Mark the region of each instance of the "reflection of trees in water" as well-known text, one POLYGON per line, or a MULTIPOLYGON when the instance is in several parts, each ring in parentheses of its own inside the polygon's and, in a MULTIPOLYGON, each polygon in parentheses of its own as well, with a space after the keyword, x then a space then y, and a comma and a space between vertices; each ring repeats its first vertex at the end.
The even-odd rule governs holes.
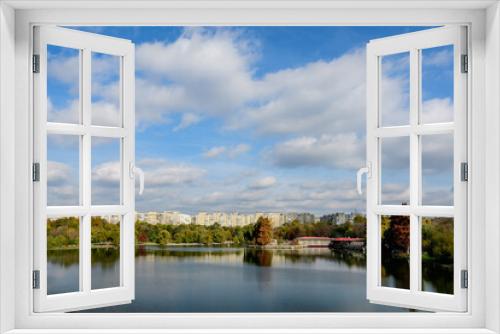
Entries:
POLYGON ((271 250, 249 249, 245 249, 243 258, 243 262, 252 264, 263 267, 272 267, 273 251, 271 250))
POLYGON ((450 294, 453 294, 453 265, 444 265, 436 261, 424 261, 422 267, 422 275, 423 281, 428 282, 432 285, 432 291, 435 292, 450 294))
POLYGON ((79 249, 72 249, 70 250, 49 250, 47 253, 47 260, 52 264, 58 265, 64 267, 68 267, 79 263, 79 249))
POLYGON ((350 267, 366 267, 366 255, 362 251, 344 250, 338 251, 332 251, 334 255, 330 260, 339 264, 344 264, 350 267))
POLYGON ((92 249, 91 254, 92 266, 97 265, 104 269, 114 267, 119 260, 120 253, 119 248, 109 247, 107 248, 98 248, 92 249))
POLYGON ((382 285, 387 286, 387 283, 391 277, 395 280, 393 287, 405 289, 409 289, 410 276, 410 272, 408 259, 399 257, 382 257, 382 271, 381 275, 383 280, 387 282, 382 285))
POLYGON ((291 250, 277 250, 276 254, 284 257, 288 261, 294 264, 299 263, 311 264, 318 260, 322 260, 338 264, 346 265, 349 267, 366 267, 366 258, 364 253, 360 251, 350 250, 338 250, 334 251, 326 248, 305 248, 307 249, 291 250))
POLYGON ((182 248, 169 248, 158 246, 138 246, 136 249, 136 256, 150 256, 152 255, 162 257, 168 257, 185 258, 196 257, 198 258, 210 256, 218 257, 222 257, 230 255, 237 255, 243 252, 243 248, 213 247, 200 247, 194 248, 190 247, 182 248))
MULTIPOLYGON (((350 267, 365 268, 366 264, 366 258, 364 253, 357 251, 332 251, 327 249, 277 250, 266 250, 223 247, 203 247, 169 248, 154 246, 141 246, 136 248, 136 257, 144 257, 148 256, 177 259, 199 259, 203 261, 212 259, 217 260, 250 264, 262 267, 270 267, 280 262, 280 258, 295 264, 305 263, 310 264, 320 259, 329 262, 350 267)), ((436 261, 424 261, 422 267, 423 280, 430 285, 429 289, 443 293, 453 293, 453 265, 441 265, 436 261)), ((408 259, 385 257, 382 266, 382 277, 387 280, 394 279, 397 287, 404 288, 409 288, 409 268, 408 259)), ((98 265, 104 268, 114 267, 119 260, 119 248, 94 248, 92 252, 92 265, 98 265)), ((47 253, 49 262, 54 265, 58 265, 65 268, 79 263, 79 250, 52 250, 47 253)))
MULTIPOLYGON (((96 248, 92 249, 92 265, 99 265, 104 268, 113 267, 118 260, 119 262, 119 257, 120 253, 118 248, 110 247, 108 248, 96 248)), ((58 265, 65 267, 71 266, 79 263, 79 250, 75 249, 71 249, 69 250, 49 250, 47 253, 47 259, 50 263, 58 265)))
MULTIPOLYGON (((442 293, 453 294, 453 266, 439 263, 438 261, 433 261, 429 260, 422 263, 422 280, 429 285, 424 291, 429 291, 442 293)), ((410 271, 408 259, 398 257, 394 258, 389 257, 383 259, 382 266, 382 277, 387 284, 391 277, 393 278, 395 287, 409 289, 410 275, 410 271)))

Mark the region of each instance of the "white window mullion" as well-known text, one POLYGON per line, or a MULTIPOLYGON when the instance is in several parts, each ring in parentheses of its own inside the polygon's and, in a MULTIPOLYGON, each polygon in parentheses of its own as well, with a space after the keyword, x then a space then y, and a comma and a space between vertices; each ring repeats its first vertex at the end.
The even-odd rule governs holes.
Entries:
POLYGON ((416 130, 419 122, 420 90, 420 79, 419 50, 413 48, 410 52, 410 116, 409 114, 411 132, 410 137, 410 210, 413 212, 410 216, 410 291, 418 291, 420 287, 421 268, 420 263, 421 256, 419 218, 414 212, 420 203, 420 186, 421 182, 420 173, 420 148, 419 137, 416 130))
POLYGON ((133 110, 135 103, 135 95, 133 92, 135 85, 135 49, 132 44, 131 50, 121 58, 122 75, 121 79, 120 104, 122 111, 122 125, 125 131, 125 135, 122 141, 122 173, 123 177, 122 188, 122 204, 125 209, 126 214, 122 216, 121 237, 123 241, 121 242, 120 255, 121 277, 120 281, 121 285, 130 289, 130 294, 134 296, 135 286, 135 214, 135 179, 131 167, 135 165, 135 114, 133 110))
POLYGON ((88 48, 84 48, 82 55, 81 95, 82 111, 82 123, 85 130, 83 137, 83 147, 81 151, 82 161, 82 191, 83 195, 82 202, 85 213, 82 220, 80 245, 81 243, 80 254, 81 261, 80 264, 80 270, 83 281, 83 287, 82 291, 89 294, 91 290, 91 213, 90 211, 91 203, 91 136, 89 130, 91 122, 91 52, 88 48))

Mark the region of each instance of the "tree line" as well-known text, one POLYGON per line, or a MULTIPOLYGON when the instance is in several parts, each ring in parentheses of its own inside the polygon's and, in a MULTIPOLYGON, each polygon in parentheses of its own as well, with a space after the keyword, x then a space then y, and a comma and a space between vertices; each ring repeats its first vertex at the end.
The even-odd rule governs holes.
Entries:
MULTIPOLYGON (((191 224, 181 225, 159 224, 154 225, 138 220, 135 225, 135 236, 137 244, 156 244, 160 245, 175 244, 201 244, 205 245, 220 244, 229 244, 241 246, 250 245, 266 245, 275 240, 279 243, 285 243, 304 236, 331 237, 366 237, 366 217, 357 214, 353 219, 341 224, 336 224, 332 222, 322 222, 302 223, 296 220, 274 228, 268 218, 262 217, 254 224, 243 226, 228 227, 215 224, 208 226, 191 224)), ((453 218, 422 218, 422 254, 423 260, 438 260, 443 263, 453 262, 453 218)), ((392 258, 396 257, 405 258, 409 257, 409 218, 405 216, 383 216, 381 220, 382 240, 382 251, 384 256, 392 258)), ((76 216, 47 220, 47 249, 78 248, 80 222, 76 216)), ((95 246, 117 247, 120 242, 120 226, 109 222, 101 217, 91 217, 91 242, 95 246)))
MULTIPOLYGON (((331 222, 302 223, 296 220, 274 228, 268 218, 262 217, 254 224, 230 227, 221 225, 216 223, 208 226, 192 224, 175 225, 167 224, 151 224, 138 220, 135 225, 135 236, 137 244, 153 244, 166 245, 171 243, 180 244, 201 244, 206 245, 219 244, 247 245, 252 244, 265 245, 276 239, 279 243, 290 241, 298 237, 311 236, 338 237, 342 236, 357 237, 365 237, 366 231, 366 219, 360 215, 351 221, 337 225, 331 222)), ((66 217, 55 219, 49 219, 47 223, 47 244, 49 249, 68 248, 77 248, 79 241, 79 219, 75 217, 66 217)), ((91 234, 92 244, 99 245, 118 246, 120 239, 120 229, 119 224, 113 224, 100 217, 91 217, 91 234)))
MULTIPOLYGON (((421 234, 422 260, 426 261, 433 260, 443 264, 451 264, 453 261, 454 241, 453 236, 453 218, 441 217, 425 217, 421 219, 421 234)), ((384 257, 388 259, 399 258, 409 258, 410 249, 410 221, 409 216, 381 216, 382 245, 382 253, 384 257)))

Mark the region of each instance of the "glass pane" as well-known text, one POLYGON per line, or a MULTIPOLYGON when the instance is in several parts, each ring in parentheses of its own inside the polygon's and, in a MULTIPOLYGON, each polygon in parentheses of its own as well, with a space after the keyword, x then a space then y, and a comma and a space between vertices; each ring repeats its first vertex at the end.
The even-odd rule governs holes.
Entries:
POLYGON ((409 289, 410 285, 410 267, 409 263, 410 235, 410 220, 409 216, 381 216, 381 252, 382 256, 381 277, 381 285, 385 287, 391 287, 405 289, 409 289))
POLYGON ((92 263, 91 270, 92 274, 91 285, 91 289, 99 289, 120 286, 120 224, 121 216, 112 215, 110 216, 100 216, 92 217, 91 222, 91 236, 92 248, 91 257, 92 263))
POLYGON ((389 55, 381 57, 380 92, 380 118, 381 126, 396 126, 409 124, 409 79, 410 73, 409 58, 410 56, 409 52, 399 53, 400 54, 389 55))
POLYGON ((121 96, 120 87, 120 57, 116 56, 92 52, 92 78, 91 82, 92 88, 92 125, 121 127, 120 96, 121 96))
POLYGON ((47 119, 49 122, 72 123, 80 123, 80 106, 79 101, 80 79, 80 50, 57 46, 47 45, 47 119))
POLYGON ((453 179, 454 175, 453 170, 453 134, 441 134, 439 135, 429 135, 421 137, 422 153, 422 205, 438 205, 453 206, 454 201, 453 196, 453 179))
POLYGON ((117 205, 121 203, 121 177, 122 173, 121 166, 121 139, 117 138, 92 137, 92 144, 92 205, 117 205))
POLYGON ((79 291, 79 244, 80 222, 79 217, 61 217, 57 218, 51 218, 47 219, 47 294, 55 294, 79 291))
POLYGON ((422 82, 422 95, 421 118, 421 123, 426 123, 449 122, 453 121, 454 76, 454 60, 453 53, 454 49, 452 45, 421 50, 422 82))
POLYGON ((440 293, 453 294, 454 254, 454 234, 453 232, 454 222, 453 218, 431 217, 433 218, 421 217, 422 233, 422 290, 427 291, 440 293))
POLYGON ((381 150, 382 154, 381 161, 381 204, 388 205, 408 205, 410 200, 409 193, 409 176, 410 172, 409 141, 409 137, 396 137, 392 138, 381 138, 381 150))
POLYGON ((49 134, 47 137, 47 206, 57 206, 80 205, 79 185, 80 174, 80 137, 73 135, 61 135, 49 134))

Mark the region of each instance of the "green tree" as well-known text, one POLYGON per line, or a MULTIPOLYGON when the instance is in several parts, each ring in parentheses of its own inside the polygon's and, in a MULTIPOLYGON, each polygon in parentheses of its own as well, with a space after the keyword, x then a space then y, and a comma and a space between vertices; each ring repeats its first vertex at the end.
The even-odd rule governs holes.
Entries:
POLYGON ((167 245, 170 241, 171 243, 171 236, 167 229, 161 229, 158 234, 158 236, 157 243, 161 245, 167 245))

